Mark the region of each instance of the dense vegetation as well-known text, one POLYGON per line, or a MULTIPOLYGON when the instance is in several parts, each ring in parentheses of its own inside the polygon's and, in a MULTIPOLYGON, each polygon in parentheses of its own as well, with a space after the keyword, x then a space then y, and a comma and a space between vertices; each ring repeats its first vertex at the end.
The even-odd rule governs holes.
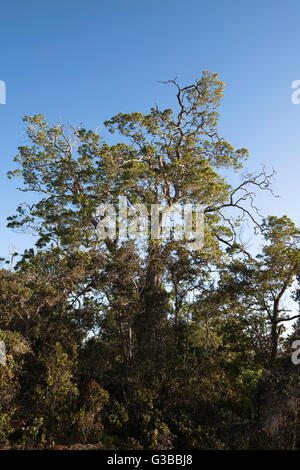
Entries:
POLYGON ((27 117, 29 145, 20 147, 15 160, 19 167, 8 175, 22 178, 22 190, 34 192, 32 205, 22 203, 9 221, 9 227, 37 235, 36 247, 8 261, 0 273, 0 339, 6 343, 7 361, 0 368, 0 448, 203 449, 299 449, 299 367, 291 362, 291 342, 298 337, 299 316, 284 310, 283 295, 292 295, 297 302, 300 267, 299 230, 287 216, 261 218, 255 206, 255 192, 271 190, 271 176, 263 169, 257 174, 242 174, 243 164, 248 155, 245 149, 234 149, 217 131, 218 107, 223 94, 223 85, 216 75, 205 72, 200 80, 182 89, 175 80, 169 83, 176 88, 175 110, 152 108, 149 114, 119 114, 104 124, 109 131, 119 133, 121 141, 109 145, 95 132, 63 125, 50 126, 42 115, 27 117), (176 204, 199 203, 205 207, 205 243, 201 250, 190 250, 184 240, 148 238, 143 244, 131 239, 98 240, 96 230, 99 220, 97 208, 101 202, 117 204, 119 195, 126 196, 132 205, 162 203, 171 208, 176 204), (256 254, 241 241, 240 233, 247 221, 252 232, 256 254), (235 187, 230 182, 232 175, 241 179, 235 187), (293 333, 286 334, 286 326, 294 322, 293 333))

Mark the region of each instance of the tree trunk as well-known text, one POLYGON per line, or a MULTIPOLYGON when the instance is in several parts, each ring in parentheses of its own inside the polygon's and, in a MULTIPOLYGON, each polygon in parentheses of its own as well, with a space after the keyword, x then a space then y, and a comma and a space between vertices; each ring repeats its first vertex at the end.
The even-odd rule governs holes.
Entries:
POLYGON ((157 353, 159 344, 160 333, 166 316, 166 301, 167 297, 162 285, 163 272, 162 261, 161 244, 159 240, 149 240, 149 246, 146 273, 145 285, 143 294, 144 304, 143 310, 139 316, 136 326, 137 337, 139 345, 140 352, 143 356, 151 354, 153 359, 153 354, 157 353))
POLYGON ((271 323, 271 347, 270 362, 270 366, 272 367, 275 361, 277 355, 278 347, 278 343, 280 332, 280 328, 277 328, 278 323, 279 305, 279 298, 276 298, 273 305, 273 311, 271 323))

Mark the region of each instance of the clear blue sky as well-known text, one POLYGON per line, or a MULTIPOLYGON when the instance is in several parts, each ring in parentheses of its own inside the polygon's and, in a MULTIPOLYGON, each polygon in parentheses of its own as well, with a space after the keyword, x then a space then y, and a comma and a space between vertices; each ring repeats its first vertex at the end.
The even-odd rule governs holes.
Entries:
POLYGON ((265 214, 288 214, 300 225, 299 195, 300 143, 300 106, 291 103, 291 82, 300 78, 300 0, 216 0, 212 2, 200 0, 154 0, 150 2, 133 0, 124 1, 118 0, 56 1, 47 2, 29 1, 1 2, 0 37, 0 80, 5 80, 7 87, 7 104, 0 106, 0 130, 1 186, 0 255, 7 256, 10 246, 15 245, 19 252, 33 244, 29 238, 5 229, 6 217, 14 212, 16 205, 24 199, 24 195, 16 190, 17 181, 7 181, 6 172, 13 167, 12 161, 18 146, 26 142, 22 116, 38 113, 45 114, 51 123, 60 119, 95 129, 106 119, 119 112, 146 111, 156 102, 162 107, 170 107, 172 103, 172 89, 158 84, 157 81, 177 77, 185 85, 201 75, 203 69, 218 73, 227 86, 221 112, 221 132, 233 145, 247 147, 251 154, 246 167, 251 170, 259 169, 262 162, 278 171, 275 188, 282 198, 277 201, 262 195, 258 201, 265 214))

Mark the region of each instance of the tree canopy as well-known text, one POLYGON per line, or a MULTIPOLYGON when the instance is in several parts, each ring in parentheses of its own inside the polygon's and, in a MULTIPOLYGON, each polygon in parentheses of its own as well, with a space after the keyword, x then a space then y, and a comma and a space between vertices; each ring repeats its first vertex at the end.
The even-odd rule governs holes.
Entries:
MULTIPOLYGON (((291 342, 298 337, 299 314, 289 314, 282 301, 284 294, 299 300, 299 229, 286 215, 261 217, 255 202, 256 191, 272 192, 272 173, 263 168, 255 174, 244 173, 243 166, 249 154, 245 148, 235 149, 218 131, 218 108, 222 100, 224 85, 215 73, 203 72, 202 78, 183 88, 175 79, 164 84, 175 88, 173 109, 151 108, 149 113, 120 113, 105 122, 106 129, 118 135, 119 143, 108 143, 95 131, 59 123, 51 126, 43 115, 26 116, 28 145, 20 146, 15 161, 19 166, 7 176, 21 178, 21 191, 34 193, 33 204, 21 203, 8 221, 8 227, 37 235, 36 247, 25 251, 11 267, 0 270, 0 340, 5 342, 7 353, 6 364, 0 364, 0 439, 2 447, 14 448, 185 449, 299 449, 299 371, 291 360, 291 342), (184 238, 166 237, 151 238, 150 224, 145 242, 121 236, 121 227, 117 225, 116 238, 98 239, 97 228, 102 219, 97 210, 100 204, 118 205, 119 196, 127 197, 129 221, 134 217, 135 208, 143 204, 148 211, 147 224, 150 220, 151 205, 158 204, 170 211, 180 204, 202 204, 204 216, 204 244, 201 250, 191 250, 184 238), (255 254, 239 236, 246 222, 255 236, 264 240, 255 254), (286 334, 288 321, 295 322, 293 333, 286 334), (232 174, 240 178, 238 185, 232 185, 232 174)), ((164 223, 159 217, 159 232, 164 223)))

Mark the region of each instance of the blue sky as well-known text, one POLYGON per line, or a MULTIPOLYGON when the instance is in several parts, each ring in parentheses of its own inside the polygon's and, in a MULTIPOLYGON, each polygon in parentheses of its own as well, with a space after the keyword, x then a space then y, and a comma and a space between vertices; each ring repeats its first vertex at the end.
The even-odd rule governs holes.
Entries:
POLYGON ((14 167, 12 161, 18 146, 26 142, 22 116, 43 113, 52 124, 59 119, 94 129, 111 116, 119 112, 146 111, 155 103, 162 107, 171 107, 173 103, 173 90, 157 83, 177 76, 181 84, 189 84, 205 70, 217 72, 226 85, 220 123, 221 134, 235 146, 248 148, 250 156, 246 166, 251 171, 259 170, 262 163, 277 170, 277 177, 274 186, 281 198, 275 200, 265 195, 258 196, 258 204, 265 214, 287 214, 300 225, 299 197, 300 143, 300 106, 291 103, 292 82, 300 78, 300 0, 217 0, 210 2, 199 0, 165 0, 139 1, 103 0, 42 2, 30 1, 2 2, 0 18, 0 80, 5 81, 7 88, 7 103, 0 106, 0 152, 1 184, 0 254, 5 257, 13 245, 20 251, 33 244, 30 238, 6 229, 6 218, 25 197, 16 190, 17 181, 7 181, 6 172, 14 167))

